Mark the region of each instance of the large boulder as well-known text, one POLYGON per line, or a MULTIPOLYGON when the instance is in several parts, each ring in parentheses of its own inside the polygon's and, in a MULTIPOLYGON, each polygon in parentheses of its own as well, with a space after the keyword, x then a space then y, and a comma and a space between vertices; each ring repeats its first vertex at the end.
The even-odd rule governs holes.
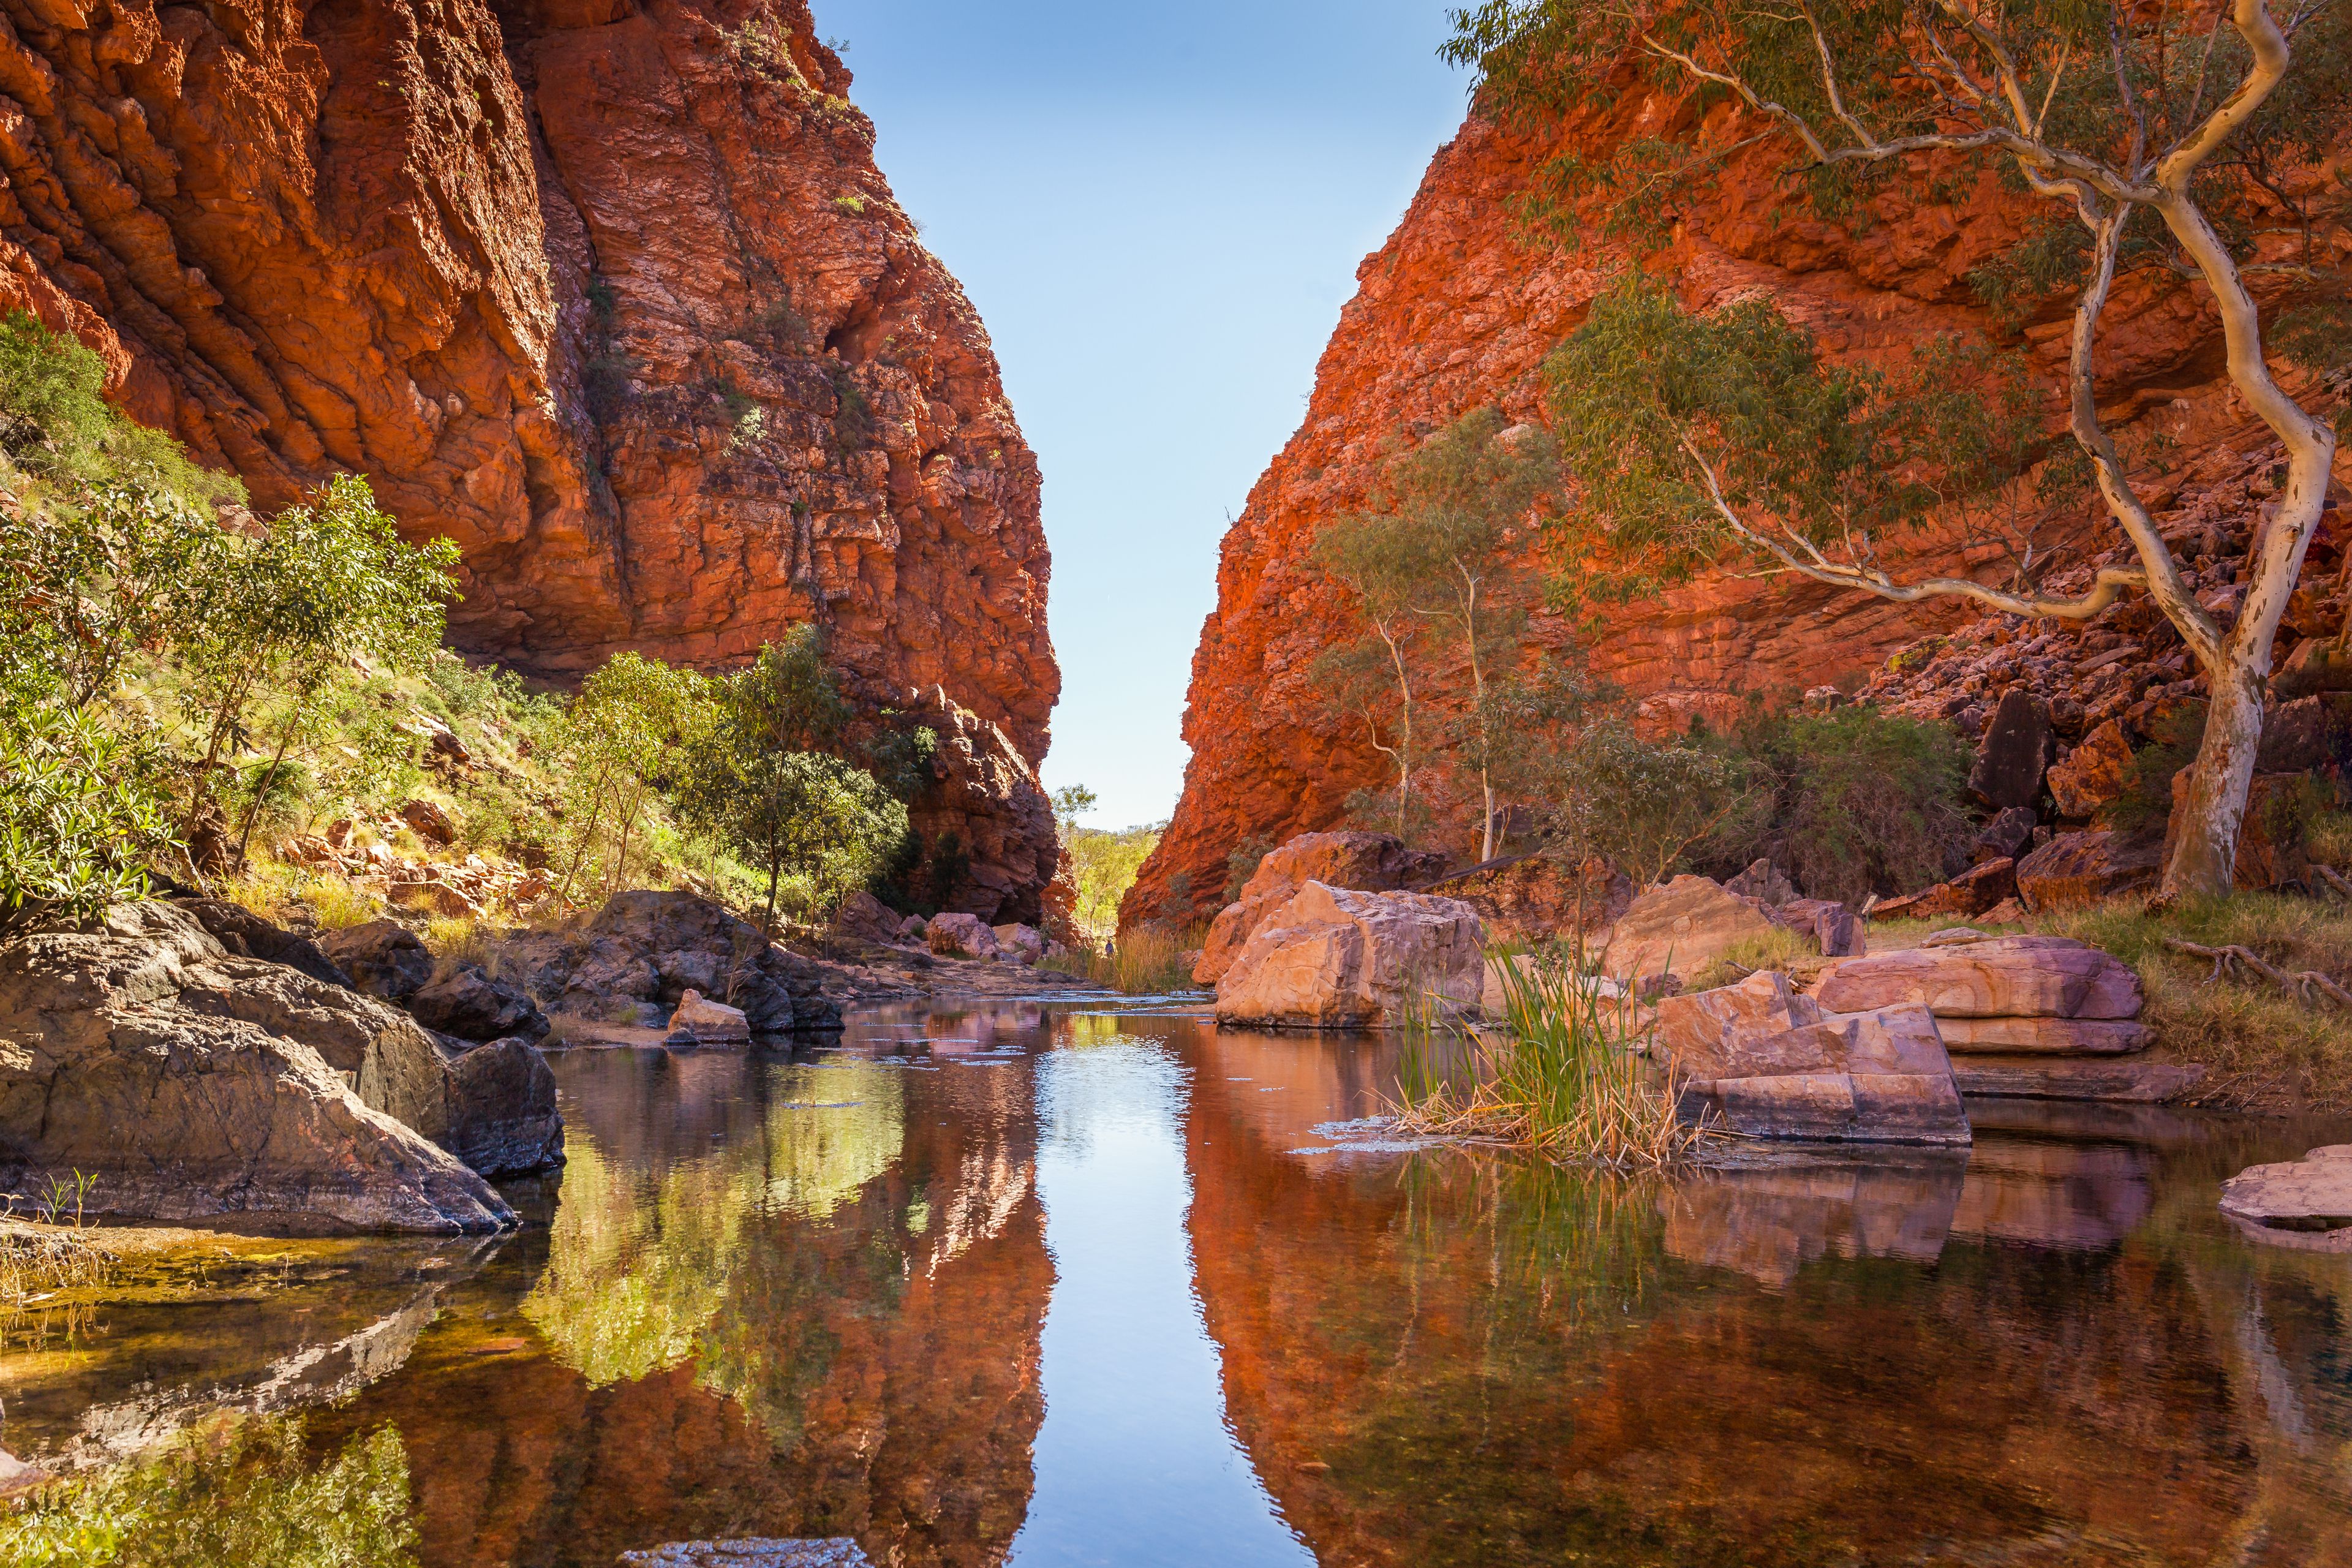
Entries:
POLYGON ((1444 858, 1433 853, 1412 850, 1392 835, 1343 830, 1300 835, 1265 856, 1235 901, 1226 906, 1213 920, 1192 977, 1198 985, 1216 984, 1267 916, 1279 909, 1309 882, 1354 890, 1382 891, 1419 885, 1443 874, 1444 858))
POLYGON ((100 1215, 178 1221, 223 1220, 297 1230, 398 1230, 444 1234, 494 1230, 515 1223, 511 1208, 434 1136, 461 1145, 483 1129, 441 1049, 414 1021, 365 997, 266 961, 231 954, 184 910, 152 902, 117 906, 86 929, 34 931, 0 943, 0 1181, 23 1193, 77 1172, 97 1178, 89 1203, 100 1215))
POLYGON ((1867 949, 1862 921, 1841 901, 1799 898, 1765 910, 1768 921, 1810 939, 1822 955, 1832 957, 1858 956, 1867 949))
POLYGON ((512 1037, 534 1043, 550 1033, 550 1022, 523 989, 492 977, 478 965, 464 962, 415 992, 406 1000, 408 1012, 428 1028, 468 1041, 486 1042, 512 1037))
POLYGON ((2025 1016, 2095 1019, 2136 1018, 2142 1006, 2141 984, 2131 969, 2101 950, 2071 939, 2039 935, 2019 935, 1952 944, 1884 952, 1841 963, 1824 974, 1813 991, 1822 1008, 1848 1012, 1911 1004, 1925 1005, 1939 1017, 1983 1018, 2025 1016))
POLYGON ((1704 876, 1684 875, 1639 894, 1612 929, 1601 960, 1603 970, 1614 978, 1637 980, 1671 973, 1690 974, 1704 970, 1742 944, 1769 939, 1773 927, 1759 900, 1734 894, 1704 876))
POLYGON ((432 954, 414 933, 393 921, 380 920, 326 933, 318 943, 324 955, 349 977, 350 984, 363 993, 394 1004, 402 1004, 430 982, 435 965, 432 954))
POLYGON ((669 1043, 698 1045, 749 1043, 751 1035, 747 1017, 741 1010, 704 998, 697 990, 687 989, 669 1022, 669 1043))
POLYGON ((900 939, 901 916, 869 892, 860 889, 847 894, 836 910, 831 927, 835 937, 845 941, 881 944, 896 944, 900 939))
POLYGON ((1949 880, 1922 891, 1880 902, 1871 909, 1873 920, 1923 920, 1950 918, 1973 919, 2016 895, 2015 862, 2006 859, 1983 860, 1949 880))
POLYGON ((1968 784, 1970 794, 1986 805, 1997 809, 2033 805, 2041 792, 2044 774, 2053 753, 2055 737, 2048 705, 2020 686, 2002 696, 1984 732, 1968 784))
POLYGON ((995 960, 1003 954, 993 929, 974 915, 947 911, 932 918, 926 935, 930 951, 939 956, 984 962, 995 960))
POLYGON ((283 964, 322 983, 351 988, 353 980, 312 941, 288 931, 239 905, 225 900, 184 897, 173 901, 187 912, 231 954, 283 964))
POLYGON ((1402 891, 1367 892, 1309 882, 1265 919, 1217 984, 1216 1016, 1219 1022, 1275 1027, 1376 1028, 1399 1026, 1423 1002, 1442 1012, 1466 1012, 1478 1007, 1485 987, 1481 922, 1475 910, 1457 900, 1402 891))
POLYGON ((2102 830, 2059 834, 2018 862, 2014 870, 2018 900, 2029 911, 2088 903, 2154 888, 2160 877, 2163 862, 2162 846, 2149 835, 2102 830))
POLYGON ((1003 954, 1022 964, 1034 965, 1045 955, 1046 942, 1044 933, 1030 925, 1008 921, 990 928, 1003 954))
POLYGON ((754 1036, 839 1028, 839 1008, 823 994, 824 971, 770 940, 755 927, 708 900, 682 891, 631 890, 616 894, 582 928, 519 935, 509 942, 530 994, 554 1014, 603 1020, 626 1014, 658 1027, 689 988, 744 1012, 754 1036))
POLYGON ((1845 1015, 1826 1012, 1814 999, 1793 990, 1784 973, 1764 970, 1734 985, 1663 998, 1658 1006, 1649 1050, 1673 1075, 1681 1115, 1750 1137, 1814 1141, 1962 1144, 1971 1133, 1934 1019, 1923 1006, 1905 1005, 1845 1015))
POLYGON ((541 1170, 563 1163, 563 1122, 557 1105, 554 1076, 535 1044, 520 1037, 509 1037, 467 1047, 443 1042, 445 1118, 435 1140, 479 1174, 492 1176, 541 1170))

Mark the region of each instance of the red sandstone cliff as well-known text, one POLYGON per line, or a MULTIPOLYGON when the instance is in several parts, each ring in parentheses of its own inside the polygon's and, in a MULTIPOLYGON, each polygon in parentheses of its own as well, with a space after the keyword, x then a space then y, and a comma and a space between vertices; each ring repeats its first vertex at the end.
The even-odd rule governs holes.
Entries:
POLYGON ((846 99, 850 73, 821 42, 805 0, 244 0, 200 6, 141 0, 0 0, 0 311, 22 309, 88 342, 109 362, 127 409, 244 478, 260 505, 280 506, 335 470, 362 471, 409 532, 460 543, 465 598, 450 617, 457 645, 560 679, 628 647, 711 668, 741 662, 786 625, 819 621, 868 699, 961 710, 939 799, 918 805, 919 828, 958 833, 973 870, 958 900, 987 915, 1030 917, 1055 860, 1049 813, 1034 780, 1060 682, 1045 620, 1049 558, 1038 515, 1039 472, 1005 399, 986 332, 958 284, 925 248, 872 161, 873 126, 846 99))
MULTIPOLYGON (((1211 912, 1226 880, 1229 850, 1335 825, 1350 791, 1388 783, 1386 763, 1324 709, 1308 672, 1320 649, 1356 633, 1346 601, 1306 556, 1322 525, 1364 502, 1387 446, 1491 403, 1517 419, 1538 416, 1539 362, 1583 317, 1615 258, 1600 247, 1578 254, 1530 247, 1514 238, 1507 205, 1557 144, 1595 153, 1694 112, 1688 101, 1644 91, 1629 79, 1612 108, 1576 117, 1547 145, 1504 133, 1475 113, 1433 161, 1398 229, 1357 269, 1360 287, 1326 349, 1304 423, 1262 476, 1222 546, 1218 598, 1195 654, 1184 734, 1193 752, 1173 821, 1121 910, 1124 922, 1211 912)), ((1772 177, 1787 158, 1769 140, 1734 157, 1677 231, 1664 260, 1694 308, 1762 290, 1835 357, 1895 362, 1933 334, 1989 329, 1967 273, 2013 243, 2042 207, 2002 193, 1988 171, 1963 182, 1958 203, 1914 205, 1900 189, 1879 195, 1843 226, 1790 213, 1772 177)), ((1957 603, 1906 607, 1804 583, 1723 573, 1608 615, 1584 643, 1593 669, 1641 700, 1643 716, 1662 729, 1738 712, 1748 693, 1774 698, 1861 677, 1899 646, 1967 617, 1957 603)), ((2221 377, 2218 325, 2199 293, 2154 288, 2145 277, 2119 283, 2101 343, 2107 418, 2163 430, 2185 474, 2215 449, 2259 444, 2221 377)), ((2038 370, 2063 365, 2067 326, 2053 311, 2024 331, 2038 370)), ((2058 531, 2093 546, 2113 542, 2114 530, 2080 510, 2058 531)), ((1964 564, 1927 539, 1915 548, 1947 571, 1964 564)), ((1566 628, 1537 618, 1529 645, 1558 643, 1566 628)), ((1731 144, 1756 128, 1715 127, 1715 144, 1731 144)))

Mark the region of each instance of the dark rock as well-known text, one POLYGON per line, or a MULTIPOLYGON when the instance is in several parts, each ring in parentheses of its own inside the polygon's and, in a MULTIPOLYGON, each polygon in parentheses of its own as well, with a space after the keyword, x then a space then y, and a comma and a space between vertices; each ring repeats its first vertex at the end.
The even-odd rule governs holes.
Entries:
POLYGON ((1611 924, 1631 905, 1635 892, 1629 879, 1597 858, 1573 868, 1542 853, 1513 858, 1447 877, 1420 889, 1469 904, 1481 917, 1489 942, 1571 940, 1580 931, 1595 931, 1611 924))
POLYGON ((525 967, 530 993, 562 1014, 606 1020, 623 1007, 652 1007, 666 1018, 689 988, 743 1012, 756 1036, 839 1027, 839 1008, 822 994, 824 972, 713 902, 689 893, 636 890, 617 894, 580 931, 526 934, 510 944, 525 967))
POLYGON ((2154 888, 2161 877, 2163 844, 2150 836, 2106 830, 2058 834, 2018 862, 2015 870, 2018 898, 2029 910, 2039 911, 2056 906, 2085 903, 2154 888))
POLYGON ((2032 839, 2037 822, 2035 811, 2031 806, 2013 806, 2000 809, 1979 833, 1972 850, 1972 858, 1978 862, 2018 858, 2032 839))
POLYGON ((902 917, 873 895, 861 889, 847 894, 836 910, 831 926, 835 936, 841 940, 875 943, 894 943, 898 941, 902 917))
POLYGON ((353 981, 310 940, 292 933, 241 906, 224 900, 197 898, 174 900, 230 953, 283 964, 322 983, 351 988, 353 981))
POLYGON ((2298 646, 2269 680, 2270 692, 2284 701, 2318 693, 2352 691, 2352 652, 2339 647, 2327 638, 2307 638, 2298 646))
POLYGON ((1985 805, 1996 808, 2032 805, 2040 795, 2045 772, 2054 754, 2055 737, 2048 706, 2021 688, 2012 688, 1999 702, 1981 742, 1968 786, 1971 795, 1985 805))
POLYGON ((469 1041, 485 1042, 515 1036, 534 1043, 547 1035, 551 1027, 545 1016, 524 991, 491 977, 478 965, 463 963, 443 978, 429 983, 408 998, 407 1006, 411 1015, 429 1028, 469 1041))
POLYGON ((1786 904, 1796 897, 1796 889, 1787 875, 1767 858, 1758 858, 1738 874, 1727 880, 1723 885, 1727 890, 1738 895, 1757 899, 1774 906, 1786 904))
POLYGON ((563 1162, 563 1122, 557 1106, 555 1079, 546 1060, 529 1039, 507 1037, 457 1051, 445 1051, 447 1115, 442 1145, 476 1172, 486 1176, 520 1173, 546 1168, 563 1162))
POLYGON ((409 1018, 364 996, 274 963, 231 954, 184 909, 153 902, 118 906, 87 929, 35 931, 0 944, 0 1182, 22 1192, 77 1171, 97 1177, 89 1206, 102 1215, 184 1221, 225 1219, 291 1230, 403 1230, 446 1234, 493 1230, 515 1223, 512 1209, 410 1117, 449 1128, 448 1074, 432 1040, 409 1018))
POLYGON ((1865 939, 1862 921, 1844 904, 1832 900, 1793 899, 1765 910, 1768 921, 1809 937, 1822 955, 1832 957, 1858 956, 1865 951, 1865 939))
POLYGON ((1974 918, 2016 894, 2015 862, 2005 858, 1979 863, 1950 880, 1922 891, 1874 905, 1871 912, 1874 920, 1974 918))
POLYGON ((2310 696, 2278 704, 2265 715, 2256 763, 2256 773, 2308 773, 2352 761, 2352 696, 2310 696))
POLYGON ((431 954, 415 934, 390 920, 381 920, 330 932, 320 939, 318 946, 348 977, 347 984, 366 994, 396 1004, 404 1003, 431 980, 434 963, 431 954))

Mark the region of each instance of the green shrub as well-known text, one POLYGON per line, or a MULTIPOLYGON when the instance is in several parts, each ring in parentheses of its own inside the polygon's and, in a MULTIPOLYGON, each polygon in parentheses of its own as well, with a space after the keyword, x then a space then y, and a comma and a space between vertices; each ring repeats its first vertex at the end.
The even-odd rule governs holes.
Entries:
POLYGON ((140 739, 113 732, 92 709, 38 705, 0 712, 0 924, 59 910, 85 917, 119 900, 143 896, 148 881, 143 868, 150 855, 172 840, 154 753, 140 739))
POLYGON ((233 477, 212 472, 197 466, 170 435, 137 425, 104 400, 105 366, 97 355, 69 336, 50 332, 20 310, 0 320, 0 449, 29 471, 58 480, 89 483, 136 483, 161 489, 198 506, 245 499, 242 485, 233 477))
POLYGON ((1972 753, 1948 725, 1881 713, 1864 705, 1819 713, 1795 712, 1759 718, 1739 728, 1731 751, 1749 766, 1757 793, 1752 811, 1719 837, 1709 858, 1714 869, 1729 872, 1759 857, 1783 867, 1808 896, 1857 902, 1874 891, 1887 896, 1932 885, 1946 877, 1949 860, 1969 839, 1971 827, 1961 799, 1972 753))

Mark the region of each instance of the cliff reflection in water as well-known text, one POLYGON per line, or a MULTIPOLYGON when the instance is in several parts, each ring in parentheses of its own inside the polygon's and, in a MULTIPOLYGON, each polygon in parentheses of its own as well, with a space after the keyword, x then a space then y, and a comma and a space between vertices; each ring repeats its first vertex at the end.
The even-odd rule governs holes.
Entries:
MULTIPOLYGON (((1601 1178, 1464 1148, 1370 1152, 1326 1136, 1328 1123, 1377 1111, 1396 1064, 1378 1042, 1218 1033, 1194 1016, 991 1006, 856 1018, 843 1048, 803 1056, 593 1052, 557 1057, 572 1159, 540 1201, 548 1221, 436 1276, 426 1305, 352 1277, 338 1311, 294 1293, 239 1310, 271 1367, 352 1337, 355 1319, 392 1311, 402 1331, 310 1419, 315 1455, 391 1422, 405 1444, 427 1568, 612 1563, 623 1550, 734 1535, 855 1535, 877 1564, 2352 1564, 2352 1262, 2248 1244, 2213 1208, 2222 1175, 2345 1135, 2342 1130, 1982 1102, 1972 1150, 1763 1161, 1670 1182, 1601 1178)), ((187 1403, 142 1378, 164 1366, 194 1389, 256 1359, 144 1321, 137 1356, 18 1367, 32 1422, 79 1442, 66 1403, 169 1413, 187 1403)))
POLYGON ((1295 1042, 1227 1034, 1207 1038, 1192 1131, 1194 1249, 1208 1325, 1224 1350, 1229 1416, 1285 1514, 1326 1563, 2319 1563, 2352 1561, 2352 1282, 2342 1261, 2254 1248, 2226 1230, 2210 1206, 2220 1176, 2301 1136, 2297 1130, 2059 1115, 2055 1108, 1988 1106, 1970 1153, 1821 1160, 1664 1182, 1624 1182, 1442 1152, 1401 1162, 1299 1153, 1305 1118, 1268 1113, 1253 1080, 1307 1072, 1295 1042))

